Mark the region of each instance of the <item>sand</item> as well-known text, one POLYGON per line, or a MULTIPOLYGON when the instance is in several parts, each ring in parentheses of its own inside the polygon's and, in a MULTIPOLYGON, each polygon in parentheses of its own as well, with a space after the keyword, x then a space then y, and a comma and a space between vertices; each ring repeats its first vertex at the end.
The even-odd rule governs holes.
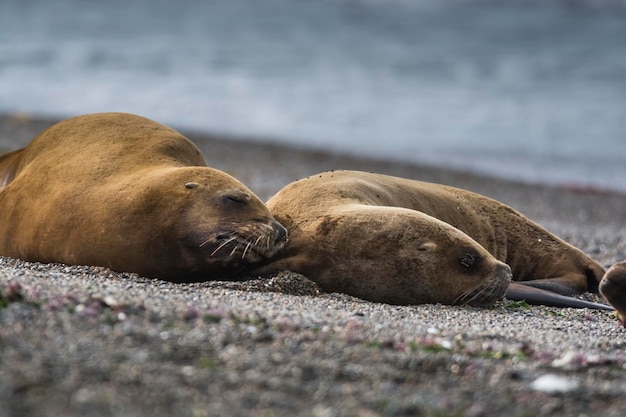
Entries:
MULTIPOLYGON (((626 332, 610 312, 529 306, 503 301, 491 308, 457 307, 436 305, 396 306, 367 302, 341 294, 325 294, 304 277, 289 272, 264 280, 175 284, 110 271, 103 268, 35 264, 0 257, 0 416, 362 416, 622 416, 626 414, 626 332)), ((265 199, 285 184, 308 174, 330 169, 360 169, 449 184, 482 193, 509 204, 582 249, 604 266, 626 258, 626 195, 574 186, 559 188, 517 183, 444 169, 315 152, 193 132, 183 132, 203 149, 209 164, 235 175, 265 199)), ((0 117, 0 151, 21 147, 52 121, 8 116, 0 117)), ((599 300, 589 293, 584 298, 599 300)))

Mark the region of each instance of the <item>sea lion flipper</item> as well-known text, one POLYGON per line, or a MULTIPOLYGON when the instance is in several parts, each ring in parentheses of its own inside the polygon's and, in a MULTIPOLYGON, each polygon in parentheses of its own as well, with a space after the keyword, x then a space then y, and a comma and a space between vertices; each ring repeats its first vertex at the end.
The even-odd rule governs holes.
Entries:
POLYGON ((565 296, 573 296, 588 291, 587 278, 582 274, 577 271, 556 277, 537 279, 526 279, 518 281, 521 284, 528 287, 532 287, 565 296))
POLYGON ((529 304, 536 305, 542 305, 554 307, 585 308, 604 310, 614 310, 609 306, 604 304, 588 301, 566 296, 550 291, 544 289, 531 286, 525 283, 511 283, 508 288, 505 296, 508 300, 515 301, 525 301, 529 304))

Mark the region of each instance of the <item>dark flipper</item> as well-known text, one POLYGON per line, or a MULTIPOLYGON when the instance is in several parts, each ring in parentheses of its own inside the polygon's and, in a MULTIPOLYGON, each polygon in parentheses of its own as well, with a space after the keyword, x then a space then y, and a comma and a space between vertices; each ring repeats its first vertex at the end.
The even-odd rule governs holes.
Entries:
POLYGON ((505 296, 508 300, 517 301, 525 301, 529 304, 536 305, 542 305, 556 307, 584 308, 606 310, 611 311, 615 309, 607 305, 565 296, 549 291, 524 285, 519 283, 511 283, 508 288, 505 296))

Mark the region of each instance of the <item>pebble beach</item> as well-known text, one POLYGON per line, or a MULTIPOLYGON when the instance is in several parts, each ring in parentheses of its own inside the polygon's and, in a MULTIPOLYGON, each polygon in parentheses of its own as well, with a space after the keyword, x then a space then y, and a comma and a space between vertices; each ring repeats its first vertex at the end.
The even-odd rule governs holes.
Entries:
MULTIPOLYGON (((342 294, 324 294, 307 278, 290 272, 235 282, 210 281, 191 284, 174 284, 96 267, 36 264, 0 257, 0 416, 179 416, 183 417, 244 416, 311 416, 318 417, 435 416, 439 417, 524 416, 622 416, 626 414, 626 331, 611 312, 531 306, 504 300, 489 308, 433 305, 399 306, 371 303, 342 294)), ((626 258, 626 195, 604 190, 573 185, 558 187, 520 183, 445 169, 278 146, 200 132, 181 131, 201 148, 209 165, 232 174, 265 199, 293 180, 330 169, 358 169, 447 184, 481 193, 508 204, 581 249, 605 267, 626 258)), ((19 115, 0 115, 0 153, 26 145, 33 137, 55 121, 19 115)), ((583 294, 586 299, 602 302, 595 294, 583 294)))

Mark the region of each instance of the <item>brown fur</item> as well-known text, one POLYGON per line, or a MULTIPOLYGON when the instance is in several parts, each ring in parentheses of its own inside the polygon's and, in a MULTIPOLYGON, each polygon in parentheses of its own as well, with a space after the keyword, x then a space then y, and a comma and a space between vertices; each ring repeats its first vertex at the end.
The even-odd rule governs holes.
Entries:
POLYGON ((370 173, 347 171, 336 171, 319 174, 286 186, 266 204, 271 212, 290 231, 290 242, 279 258, 260 271, 265 272, 287 269, 302 273, 318 283, 326 291, 340 291, 370 300, 404 304, 430 302, 448 303, 472 300, 458 296, 480 285, 488 287, 475 301, 490 302, 502 297, 505 278, 502 265, 506 263, 511 267, 513 280, 566 295, 596 289, 604 270, 579 250, 558 238, 509 207, 486 197, 457 188, 370 173), (468 268, 462 266, 473 257, 479 260, 468 268))
POLYGON ((600 284, 600 292, 612 306, 616 309, 618 318, 623 325, 626 326, 626 260, 615 264, 608 269, 600 284))
POLYGON ((0 157, 0 255, 34 261, 105 266, 118 271, 136 272, 147 276, 186 281, 195 274, 201 274, 196 279, 207 279, 206 273, 227 274, 246 264, 274 255, 283 245, 286 238, 285 229, 276 222, 260 200, 239 181, 223 172, 207 167, 199 150, 178 132, 145 118, 124 113, 105 113, 75 117, 59 123, 39 135, 25 148, 0 157))

